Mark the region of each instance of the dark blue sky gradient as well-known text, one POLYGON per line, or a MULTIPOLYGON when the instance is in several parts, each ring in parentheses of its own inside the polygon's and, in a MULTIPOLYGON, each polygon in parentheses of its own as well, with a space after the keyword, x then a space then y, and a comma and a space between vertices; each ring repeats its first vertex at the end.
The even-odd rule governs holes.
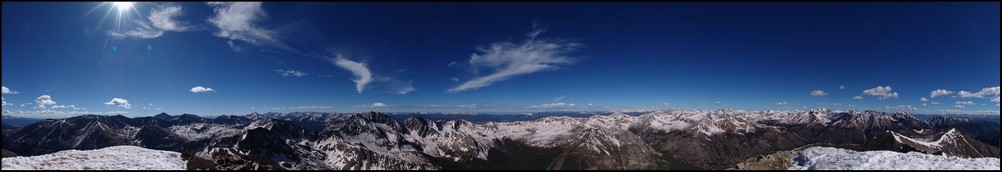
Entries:
POLYGON ((948 96, 933 99, 942 104, 922 106, 919 100, 935 89, 977 92, 983 88, 998 87, 1000 75, 999 2, 960 3, 934 2, 888 3, 814 3, 792 2, 758 3, 618 3, 601 2, 493 3, 293 3, 265 2, 261 6, 266 15, 254 24, 272 30, 293 50, 257 45, 214 35, 220 30, 207 20, 215 15, 214 7, 203 3, 135 4, 136 11, 144 17, 157 5, 181 6, 183 13, 174 19, 193 26, 185 32, 166 32, 157 38, 112 38, 109 34, 117 14, 113 10, 102 23, 102 16, 114 8, 98 3, 45 3, 3 2, 2 83, 19 94, 4 94, 4 110, 16 115, 73 115, 29 113, 46 110, 73 111, 69 109, 31 108, 40 95, 50 95, 57 105, 74 105, 95 113, 115 112, 133 116, 146 116, 161 112, 212 115, 275 111, 396 111, 429 112, 449 111, 514 112, 677 108, 704 109, 787 110, 809 108, 901 110, 887 107, 911 106, 914 113, 964 112, 998 114, 999 108, 991 98, 955 98, 948 96), (535 27, 545 29, 539 37, 580 43, 583 47, 567 54, 575 61, 553 69, 517 76, 483 87, 452 94, 446 90, 495 71, 481 68, 477 74, 467 65, 477 48, 500 42, 522 42, 535 27), (377 76, 410 83, 416 90, 403 95, 395 93, 393 84, 374 82, 361 93, 356 92, 353 73, 323 59, 336 53, 364 64, 377 76), (851 98, 877 86, 891 86, 900 97, 881 100, 869 95, 858 101, 851 98), (282 77, 273 70, 300 70, 308 75, 301 77, 282 77), (131 109, 103 104, 114 98, 129 99, 131 109), (194 93, 188 91, 195 86, 212 87, 216 92, 194 93), (529 108, 558 102, 566 105, 558 108, 529 108), (232 41, 245 51, 235 53, 226 42, 232 41), (954 107, 959 100, 976 102, 963 108, 954 107), (809 96, 813 90, 824 90, 827 96, 809 96), (476 103, 477 108, 447 108, 476 103), (378 102, 389 106, 374 109, 371 105, 378 102), (289 109, 301 106, 317 106, 321 108, 289 109))

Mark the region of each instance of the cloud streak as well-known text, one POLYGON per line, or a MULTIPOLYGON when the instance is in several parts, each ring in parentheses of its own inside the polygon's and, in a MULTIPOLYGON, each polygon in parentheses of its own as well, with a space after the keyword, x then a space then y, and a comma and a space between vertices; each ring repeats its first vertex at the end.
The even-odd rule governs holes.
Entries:
POLYGON ((546 104, 538 105, 527 106, 526 108, 559 108, 569 107, 573 107, 577 106, 573 103, 569 103, 569 104, 561 102, 557 102, 559 103, 550 103, 546 104))
POLYGON ((562 96, 561 96, 554 99, 553 102, 559 102, 563 99, 567 97, 566 95, 562 96))
POLYGON ((493 69, 494 73, 467 81, 453 88, 448 89, 447 92, 454 93, 476 89, 489 86, 495 83, 509 79, 513 77, 548 70, 555 69, 561 66, 573 63, 573 57, 566 56, 566 54, 573 52, 580 47, 580 43, 545 39, 537 39, 536 36, 544 30, 538 29, 528 36, 530 37, 525 41, 517 43, 513 42, 496 42, 484 47, 477 48, 478 53, 474 53, 469 60, 469 65, 476 69, 481 68, 493 69))
POLYGON ((346 70, 352 73, 356 77, 352 81, 356 83, 356 92, 361 93, 365 90, 366 85, 373 81, 372 76, 373 75, 369 68, 364 65, 366 64, 345 59, 343 56, 339 55, 336 57, 338 58, 328 59, 337 66, 346 70))
POLYGON ((302 77, 308 75, 305 73, 300 71, 292 70, 275 70, 276 73, 284 77, 302 77))

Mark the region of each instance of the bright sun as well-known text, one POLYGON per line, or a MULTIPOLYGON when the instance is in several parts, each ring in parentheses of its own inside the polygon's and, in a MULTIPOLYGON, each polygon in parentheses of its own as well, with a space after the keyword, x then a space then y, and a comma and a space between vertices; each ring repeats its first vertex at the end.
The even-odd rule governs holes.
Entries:
POLYGON ((113 6, 117 8, 119 12, 127 11, 128 10, 133 6, 134 2, 113 2, 113 6))

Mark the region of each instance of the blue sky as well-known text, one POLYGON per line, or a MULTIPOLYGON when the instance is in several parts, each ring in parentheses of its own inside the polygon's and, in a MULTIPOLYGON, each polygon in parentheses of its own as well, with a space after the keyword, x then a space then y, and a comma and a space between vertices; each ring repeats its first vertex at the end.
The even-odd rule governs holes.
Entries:
POLYGON ((65 3, 3 2, 2 80, 4 88, 4 114, 26 116, 68 116, 86 113, 146 116, 161 112, 208 115, 303 111, 357 112, 362 111, 414 112, 523 112, 581 110, 660 109, 667 108, 706 109, 785 110, 810 108, 859 109, 921 113, 950 113, 999 114, 999 2, 961 3, 662 3, 308 3, 135 3, 130 6, 95 2, 65 3), (935 89, 944 94, 932 97, 935 89))

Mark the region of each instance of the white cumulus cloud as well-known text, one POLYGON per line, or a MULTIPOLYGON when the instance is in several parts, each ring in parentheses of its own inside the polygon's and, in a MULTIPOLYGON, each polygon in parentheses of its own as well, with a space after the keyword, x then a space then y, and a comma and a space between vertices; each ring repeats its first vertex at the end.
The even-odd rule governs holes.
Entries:
POLYGON ((372 82, 372 72, 362 63, 349 60, 345 59, 343 56, 339 55, 336 57, 338 58, 328 59, 337 66, 349 71, 356 77, 352 81, 356 83, 356 89, 358 93, 362 93, 366 85, 372 82))
POLYGON ((965 108, 965 106, 963 105, 958 105, 960 104, 953 106, 956 108, 965 108))
POLYGON ((864 90, 863 94, 866 95, 874 96, 878 97, 878 100, 882 100, 890 98, 898 98, 898 93, 896 92, 891 92, 894 90, 889 86, 877 86, 877 87, 870 89, 864 90))
POLYGON ((12 105, 14 104, 10 104, 6 102, 5 98, 1 97, 0 98, 1 100, 2 98, 2 106, 7 106, 12 105))
POLYGON ((493 69, 494 73, 469 80, 453 88, 447 90, 448 92, 453 93, 476 89, 483 87, 489 86, 497 82, 503 81, 513 77, 557 68, 563 65, 571 64, 574 61, 572 57, 566 56, 580 47, 580 43, 545 39, 537 39, 536 36, 543 30, 537 30, 531 33, 527 40, 519 43, 511 42, 495 42, 488 46, 478 48, 479 53, 474 53, 469 60, 469 64, 476 70, 482 68, 493 69))
POLYGON ((128 109, 131 108, 131 104, 128 101, 128 100, 120 98, 113 98, 111 101, 103 103, 106 105, 113 106, 117 106, 128 109))
POLYGON ((837 88, 840 90, 845 90, 847 87, 845 85, 841 85, 837 88))
POLYGON ((822 90, 815 90, 810 93, 811 96, 824 96, 828 95, 827 93, 822 90))
POLYGON ((371 105, 369 106, 373 108, 380 108, 389 106, 383 103, 377 102, 375 103, 374 103, 371 105))
POLYGON ((853 99, 857 100, 861 100, 864 99, 863 96, 854 96, 853 99))
POLYGON ((194 93, 212 92, 216 91, 214 89, 201 86, 194 86, 190 91, 194 93))
POLYGON ((2 86, 2 94, 18 94, 18 92, 17 91, 13 91, 11 90, 7 87, 6 86, 2 86))
POLYGON ((941 103, 939 102, 932 102, 930 104, 934 105, 938 105, 941 103))
POLYGON ((790 102, 783 101, 782 102, 778 102, 774 104, 777 106, 782 106, 790 104, 788 103, 790 102))
POLYGON ((957 96, 961 98, 983 98, 993 96, 999 96, 1000 92, 1000 88, 1001 87, 997 86, 995 87, 983 88, 981 91, 974 93, 966 91, 961 91, 957 92, 957 96))
POLYGON ((928 99, 923 97, 924 98, 920 98, 920 101, 923 102, 928 102, 929 100, 928 99))
POLYGON ((38 108, 47 108, 44 106, 52 105, 56 104, 56 102, 52 100, 51 96, 49 95, 43 95, 37 98, 36 97, 35 104, 36 104, 38 108))
POLYGON ((941 96, 949 95, 954 93, 955 92, 943 89, 939 89, 932 91, 930 94, 930 98, 935 98, 941 96))

